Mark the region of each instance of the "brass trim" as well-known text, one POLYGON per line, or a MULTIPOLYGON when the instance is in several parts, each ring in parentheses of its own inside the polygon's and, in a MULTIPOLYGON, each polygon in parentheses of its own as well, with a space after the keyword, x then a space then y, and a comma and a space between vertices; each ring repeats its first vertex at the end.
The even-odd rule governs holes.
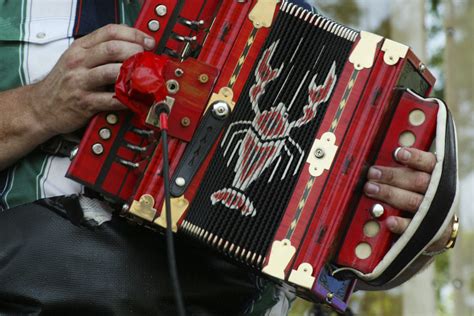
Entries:
POLYGON ((152 207, 155 205, 155 201, 152 195, 148 194, 145 194, 140 197, 139 201, 134 200, 132 203, 128 212, 138 217, 148 221, 152 222, 156 215, 156 209, 152 207))
POLYGON ((349 62, 351 62, 356 70, 361 70, 366 68, 370 69, 373 65, 376 56, 377 48, 378 43, 383 39, 383 37, 366 31, 361 31, 359 41, 351 54, 349 58, 349 62))
POLYGON ((315 281, 315 277, 312 276, 313 272, 313 267, 308 263, 304 262, 299 265, 299 266, 297 270, 292 270, 289 277, 288 281, 292 283, 311 290, 315 281))
POLYGON ((229 106, 231 111, 232 111, 235 105, 235 103, 233 99, 234 94, 232 89, 228 87, 222 87, 219 91, 218 93, 213 93, 210 99, 206 108, 206 109, 210 107, 213 104, 217 102, 221 101, 225 102, 229 106))
POLYGON ((280 0, 257 0, 257 2, 249 14, 249 19, 252 21, 255 28, 258 29, 263 27, 268 28, 271 26, 276 8, 277 4, 280 0))
POLYGON ((394 41, 386 38, 382 46, 381 50, 385 52, 384 57, 384 62, 388 65, 392 66, 398 63, 399 59, 404 58, 405 58, 409 49, 409 47, 400 43, 394 41))
POLYGON ((323 174, 324 170, 329 170, 335 157, 338 148, 335 144, 336 140, 335 134, 331 132, 327 132, 322 135, 321 139, 316 139, 313 144, 306 162, 310 163, 309 170, 310 176, 317 177, 323 174))
MULTIPOLYGON (((159 115, 157 115, 156 110, 155 110, 157 106, 159 106, 163 104, 163 102, 157 102, 152 105, 149 110, 145 121, 146 124, 159 128, 160 128, 160 122, 159 115)), ((172 97, 167 96, 165 101, 164 101, 168 106, 170 110, 171 111, 175 101, 176 100, 172 97)))
MULTIPOLYGON (((177 232, 177 223, 178 221, 189 206, 189 201, 182 196, 174 198, 171 198, 171 208, 172 230, 173 232, 177 232)), ((154 223, 164 228, 168 227, 167 226, 166 221, 166 206, 164 202, 160 216, 154 221, 154 223)))
POLYGON ((280 241, 277 240, 273 242, 270 253, 268 263, 262 270, 263 273, 267 274, 279 279, 284 280, 285 278, 285 270, 289 263, 293 257, 296 251, 295 247, 291 245, 291 241, 287 239, 284 239, 280 241))

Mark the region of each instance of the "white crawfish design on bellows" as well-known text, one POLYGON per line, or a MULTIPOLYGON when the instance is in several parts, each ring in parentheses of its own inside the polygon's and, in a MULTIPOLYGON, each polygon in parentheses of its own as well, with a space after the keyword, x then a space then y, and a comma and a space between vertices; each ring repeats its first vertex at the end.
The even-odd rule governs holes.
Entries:
POLYGON ((299 169, 304 153, 299 144, 294 141, 290 135, 293 128, 298 128, 308 123, 315 118, 319 105, 328 101, 337 80, 335 72, 337 67, 334 61, 323 84, 319 86, 315 84, 317 73, 312 79, 308 89, 308 104, 303 107, 303 115, 293 123, 288 121, 287 107, 282 102, 266 111, 261 112, 258 105, 259 98, 265 93, 266 86, 272 81, 278 78, 284 66, 283 64, 277 69, 271 68, 270 61, 278 45, 278 40, 264 51, 263 55, 255 71, 256 81, 249 91, 251 107, 255 114, 255 118, 251 121, 238 121, 231 124, 224 136, 220 146, 224 148, 224 158, 230 154, 226 164, 228 168, 234 156, 238 152, 238 159, 234 169, 235 174, 231 188, 223 188, 211 194, 211 201, 213 205, 221 203, 230 209, 239 209, 244 216, 256 216, 256 210, 252 202, 244 193, 251 184, 262 175, 264 171, 274 164, 272 173, 268 181, 272 181, 275 172, 279 167, 283 150, 290 159, 281 177, 281 181, 289 174, 295 175, 299 169), (290 148, 296 149, 297 153, 293 154, 290 148), (298 161, 295 160, 295 155, 299 155, 298 161), (288 170, 293 163, 293 170, 288 170), (278 159, 277 163, 273 163, 278 159))

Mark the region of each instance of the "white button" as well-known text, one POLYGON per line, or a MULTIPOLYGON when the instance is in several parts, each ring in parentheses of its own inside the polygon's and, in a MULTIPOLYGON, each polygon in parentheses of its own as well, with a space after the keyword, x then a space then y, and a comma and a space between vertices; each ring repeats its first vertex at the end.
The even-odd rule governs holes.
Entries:
POLYGON ((46 33, 42 32, 40 32, 36 34, 36 36, 38 39, 42 39, 46 37, 46 33))

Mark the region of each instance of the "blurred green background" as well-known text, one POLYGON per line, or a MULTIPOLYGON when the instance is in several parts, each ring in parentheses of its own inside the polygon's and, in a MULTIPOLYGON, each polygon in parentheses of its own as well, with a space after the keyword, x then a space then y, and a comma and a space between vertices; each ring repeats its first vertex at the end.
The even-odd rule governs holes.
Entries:
MULTIPOLYGON (((434 74, 438 80, 433 94, 445 100, 454 115, 457 126, 459 149, 460 202, 457 211, 461 220, 461 231, 454 249, 437 257, 435 263, 402 286, 385 292, 359 292, 353 295, 351 302, 352 314, 366 316, 474 316, 474 203, 472 199, 474 195, 474 57, 474 0, 314 0, 324 14, 342 23, 357 29, 373 32, 411 46, 415 52, 434 74)), ((299 299, 293 304, 290 315, 336 315, 323 307, 322 311, 308 302, 299 299)))

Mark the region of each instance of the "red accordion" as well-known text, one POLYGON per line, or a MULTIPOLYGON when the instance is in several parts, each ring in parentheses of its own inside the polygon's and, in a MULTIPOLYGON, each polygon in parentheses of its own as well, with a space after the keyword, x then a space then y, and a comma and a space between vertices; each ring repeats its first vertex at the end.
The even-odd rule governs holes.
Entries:
POLYGON ((166 227, 162 171, 162 150, 156 135, 160 128, 155 109, 157 102, 165 102, 171 109, 169 116, 169 144, 173 230, 205 243, 239 263, 273 278, 294 285, 299 295, 308 299, 322 300, 339 310, 344 310, 357 278, 372 285, 382 285, 394 280, 434 240, 438 238, 450 220, 456 192, 456 148, 454 125, 445 105, 437 99, 427 99, 435 79, 408 47, 368 32, 359 32, 284 1, 191 1, 146 1, 135 26, 155 37, 157 44, 157 63, 162 63, 157 79, 166 87, 164 100, 135 100, 131 110, 97 115, 90 123, 67 175, 113 200, 124 204, 124 215, 146 226, 155 228, 166 227), (428 150, 436 136, 437 164, 426 196, 406 232, 399 239, 386 228, 385 219, 391 215, 400 215, 402 211, 362 195, 368 165, 398 166, 392 154, 398 146, 410 146, 428 150))

